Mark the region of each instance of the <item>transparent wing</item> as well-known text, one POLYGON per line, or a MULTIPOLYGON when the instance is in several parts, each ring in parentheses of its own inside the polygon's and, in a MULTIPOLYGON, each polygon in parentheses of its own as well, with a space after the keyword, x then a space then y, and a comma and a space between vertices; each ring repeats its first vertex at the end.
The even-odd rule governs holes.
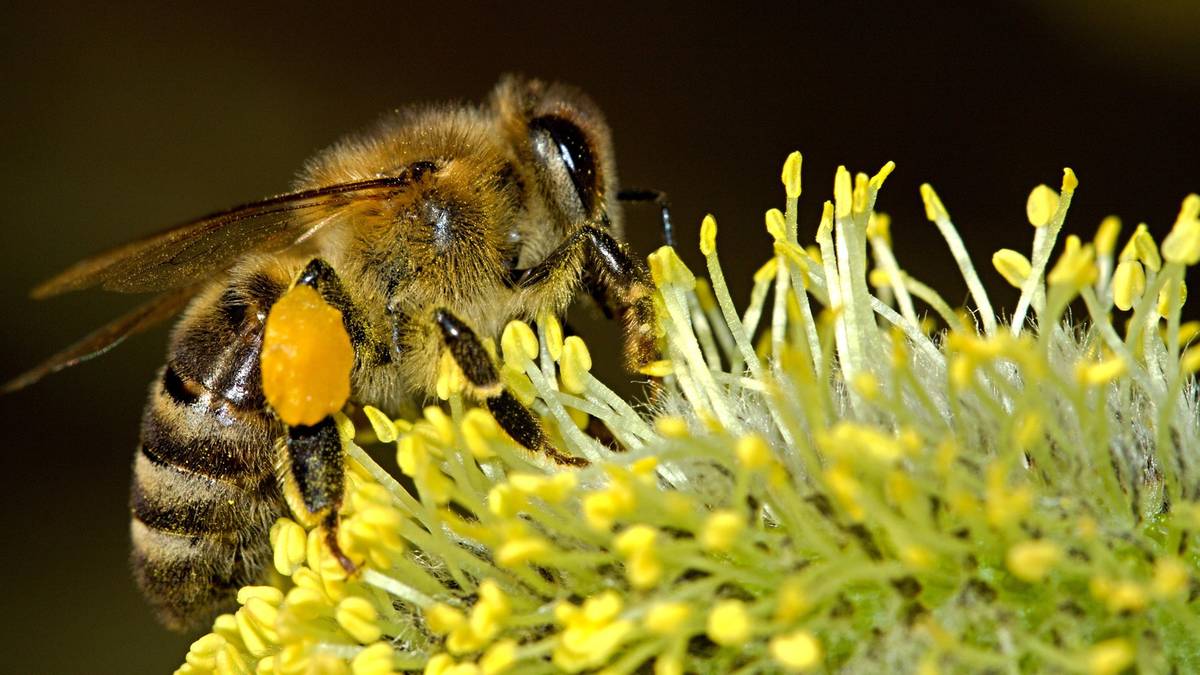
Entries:
POLYGON ((404 191, 412 181, 406 171, 395 176, 327 186, 270 198, 211 215, 138 240, 82 261, 36 287, 32 292, 33 297, 42 298, 96 286, 119 292, 143 292, 175 288, 196 283, 226 269, 238 258, 250 252, 281 250, 322 227, 337 208, 363 201, 390 199, 404 191))
POLYGON ((128 337, 142 332, 170 318, 183 309, 202 285, 193 285, 169 291, 159 295, 87 335, 73 344, 50 357, 40 364, 6 383, 0 389, 0 394, 6 394, 21 389, 38 381, 47 375, 72 366, 105 353, 128 337))

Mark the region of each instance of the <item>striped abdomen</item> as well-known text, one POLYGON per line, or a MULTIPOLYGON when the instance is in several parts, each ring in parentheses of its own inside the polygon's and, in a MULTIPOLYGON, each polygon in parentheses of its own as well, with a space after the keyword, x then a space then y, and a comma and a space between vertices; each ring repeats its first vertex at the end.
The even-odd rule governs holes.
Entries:
POLYGON ((275 443, 282 430, 265 408, 259 370, 263 312, 247 304, 231 291, 212 290, 199 296, 174 332, 168 362, 151 392, 142 422, 140 446, 135 456, 131 500, 132 565, 138 584, 165 624, 178 630, 209 620, 232 604, 238 587, 259 582, 271 558, 266 529, 287 510, 275 477, 275 443))

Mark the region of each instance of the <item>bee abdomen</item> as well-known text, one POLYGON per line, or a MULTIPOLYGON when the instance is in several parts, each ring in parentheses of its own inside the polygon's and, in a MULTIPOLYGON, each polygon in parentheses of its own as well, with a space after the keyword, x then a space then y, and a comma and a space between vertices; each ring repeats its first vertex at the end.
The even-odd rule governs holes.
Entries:
POLYGON ((262 404, 258 359, 262 324, 240 312, 232 315, 224 308, 187 317, 174 338, 172 357, 151 392, 142 422, 141 443, 135 456, 131 503, 132 565, 136 581, 165 624, 178 630, 192 627, 232 607, 238 587, 261 582, 271 557, 267 529, 287 510, 274 475, 274 446, 281 429, 262 404))

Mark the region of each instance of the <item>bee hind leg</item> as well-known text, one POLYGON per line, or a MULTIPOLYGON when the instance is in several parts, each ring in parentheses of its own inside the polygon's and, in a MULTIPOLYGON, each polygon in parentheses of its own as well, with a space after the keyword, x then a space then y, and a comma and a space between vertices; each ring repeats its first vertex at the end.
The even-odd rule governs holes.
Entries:
POLYGON ((326 527, 326 542, 331 553, 349 574, 357 570, 356 566, 341 549, 337 537, 339 520, 338 513, 344 494, 345 472, 344 450, 336 422, 331 415, 311 426, 289 426, 284 444, 281 465, 281 479, 284 495, 293 513, 312 523, 318 522, 326 527))
POLYGON ((433 316, 441 332, 443 342, 477 395, 483 398, 490 412, 504 431, 521 445, 533 451, 545 453, 558 463, 573 466, 582 466, 588 464, 585 459, 563 454, 550 443, 537 418, 504 387, 489 354, 473 331, 463 322, 446 309, 436 309, 433 316))

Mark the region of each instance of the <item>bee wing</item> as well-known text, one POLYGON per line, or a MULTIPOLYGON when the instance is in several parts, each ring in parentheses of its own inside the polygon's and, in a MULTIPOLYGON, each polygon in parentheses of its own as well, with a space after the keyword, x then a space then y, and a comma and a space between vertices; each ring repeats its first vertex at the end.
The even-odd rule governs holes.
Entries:
POLYGON ((31 294, 38 299, 96 286, 119 292, 143 292, 175 288, 191 284, 225 270, 238 258, 250 252, 280 250, 308 236, 327 223, 330 209, 366 200, 385 200, 404 190, 411 183, 408 174, 333 185, 278 196, 238 207, 169 229, 84 260, 37 286, 31 294))
POLYGON ((105 353, 128 337, 144 331, 168 319, 183 309, 201 286, 193 285, 162 293, 87 335, 73 344, 50 357, 40 364, 0 386, 0 394, 7 394, 33 384, 48 375, 105 353))

